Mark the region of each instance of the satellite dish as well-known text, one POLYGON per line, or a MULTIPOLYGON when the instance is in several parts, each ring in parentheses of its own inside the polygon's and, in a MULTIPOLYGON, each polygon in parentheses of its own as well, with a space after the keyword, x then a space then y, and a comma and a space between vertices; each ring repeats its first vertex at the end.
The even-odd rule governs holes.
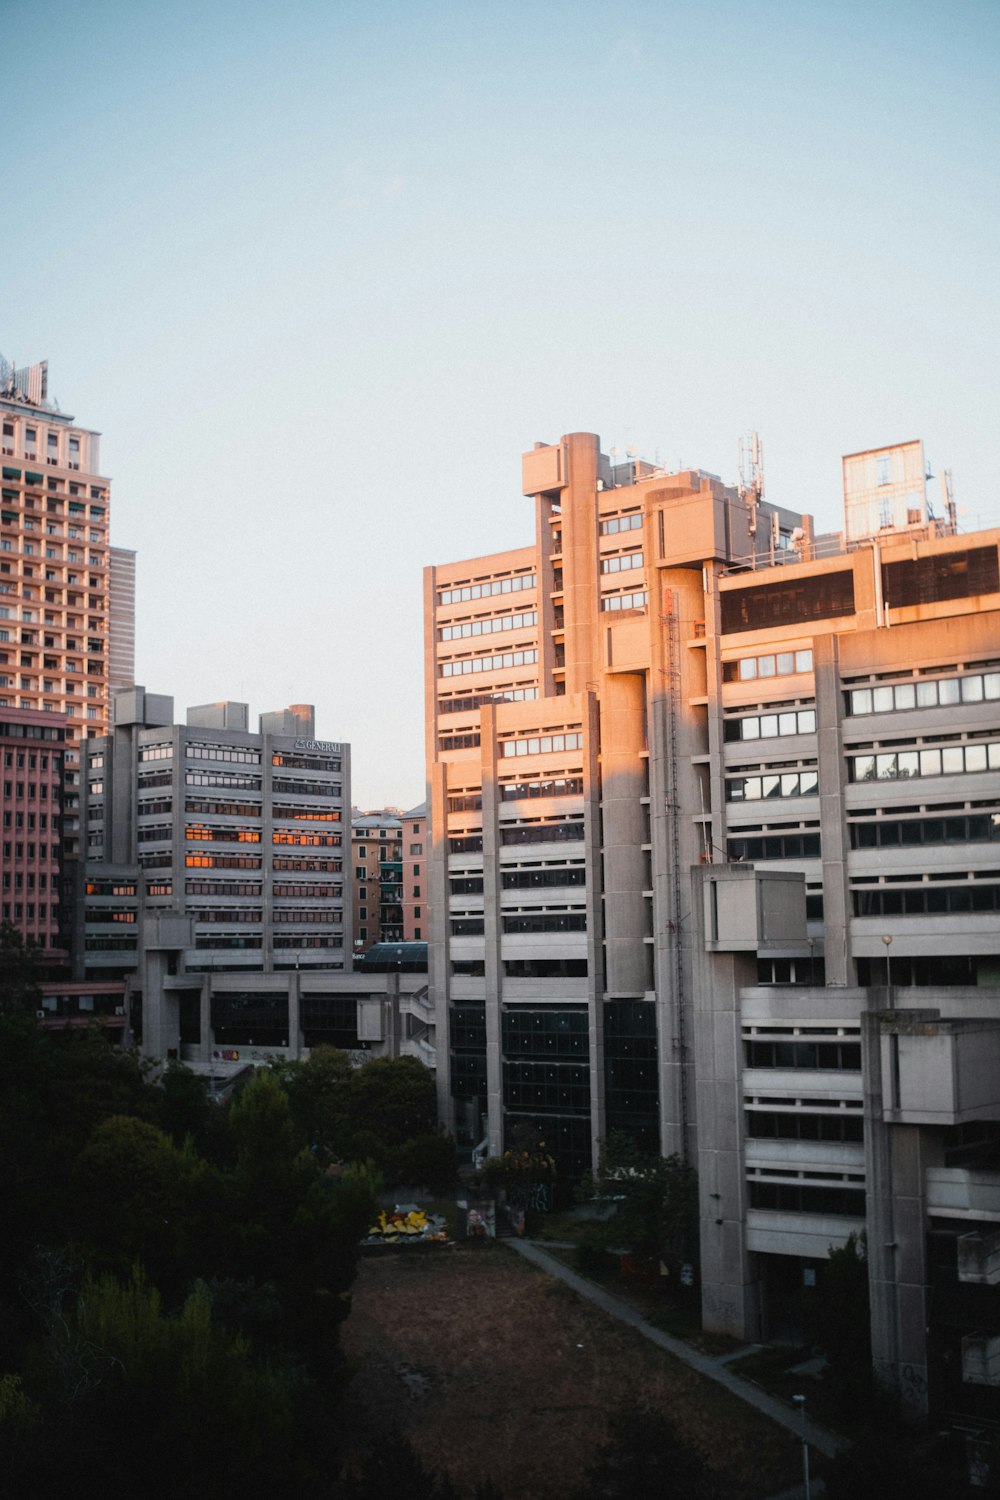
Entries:
POLYGON ((806 535, 802 527, 795 527, 792 532, 792 541, 798 541, 800 540, 806 535))
POLYGON ((609 452, 611 457, 616 460, 620 455, 620 449, 615 445, 610 448, 609 452))
POLYGON ((636 444, 632 443, 626 446, 626 455, 630 458, 636 457, 638 452, 638 448, 636 444))

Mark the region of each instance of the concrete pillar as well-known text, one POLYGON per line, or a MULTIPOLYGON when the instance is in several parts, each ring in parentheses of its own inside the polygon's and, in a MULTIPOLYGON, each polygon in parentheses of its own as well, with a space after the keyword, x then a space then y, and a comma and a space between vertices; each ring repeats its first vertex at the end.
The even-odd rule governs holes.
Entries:
POLYGON ((877 1379, 900 1400, 904 1413, 917 1422, 927 1416, 929 1400, 926 1336, 927 1323, 926 1166, 937 1164, 938 1154, 933 1133, 917 1125, 887 1124, 883 1112, 896 1102, 887 1096, 892 1081, 882 1077, 882 1034, 888 1030, 890 1049, 895 1040, 890 1013, 868 1011, 862 1014, 866 1171, 867 1234, 873 1368, 877 1379))
POLYGON ((301 1022, 301 976, 298 970, 288 974, 288 1054, 290 1059, 297 1060, 302 1056, 303 1044, 301 1022))
POLYGON ((708 867, 692 870, 692 922, 695 1095, 698 1148, 699 1210, 703 1327, 741 1339, 760 1338, 760 1302, 759 1285, 746 1244, 747 1193, 744 1168, 743 1069, 740 991, 756 979, 756 952, 707 952, 705 940, 705 886, 712 873, 708 867))
POLYGON ((827 985, 846 986, 856 984, 856 967, 850 949, 850 901, 848 879, 848 831, 843 813, 846 770, 842 738, 843 695, 839 683, 838 641, 834 635, 816 636, 813 643, 817 725, 817 750, 823 878, 824 928, 824 951, 827 985))
POLYGON ((503 1149, 502 1018, 503 978, 501 957, 502 928, 500 911, 499 839, 496 768, 496 707, 489 705, 481 708, 481 761, 485 967, 485 1012, 487 1076, 488 1150, 490 1156, 499 1156, 503 1149))
POLYGON ((639 756, 645 747, 645 674, 607 674, 603 683, 600 713, 601 777, 605 914, 606 990, 610 997, 641 998, 646 990, 646 964, 645 957, 646 915, 643 895, 648 818, 641 801, 646 789, 646 774, 639 756))

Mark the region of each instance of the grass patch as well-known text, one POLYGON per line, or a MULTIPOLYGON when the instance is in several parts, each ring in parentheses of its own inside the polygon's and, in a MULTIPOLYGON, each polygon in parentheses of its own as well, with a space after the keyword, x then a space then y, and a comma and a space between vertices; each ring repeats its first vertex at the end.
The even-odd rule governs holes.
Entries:
POLYGON ((440 1257, 387 1257, 364 1261, 352 1293, 352 1312, 344 1327, 343 1344, 357 1371, 342 1420, 361 1437, 397 1424, 429 1467, 450 1472, 464 1494, 490 1476, 508 1500, 563 1500, 578 1486, 607 1434, 607 1412, 631 1402, 663 1411, 711 1465, 719 1493, 735 1500, 754 1500, 789 1487, 798 1477, 799 1454, 794 1438, 720 1387, 658 1349, 503 1246, 460 1246, 440 1257))

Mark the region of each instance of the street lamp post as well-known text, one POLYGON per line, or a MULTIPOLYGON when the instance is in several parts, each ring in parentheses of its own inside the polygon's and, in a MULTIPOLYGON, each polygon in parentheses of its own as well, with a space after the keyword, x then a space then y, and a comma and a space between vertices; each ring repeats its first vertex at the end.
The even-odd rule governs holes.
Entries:
POLYGON ((805 1403, 806 1399, 804 1394, 793 1395, 793 1402, 798 1406, 801 1417, 802 1434, 801 1439, 802 1447, 804 1492, 805 1500, 811 1500, 809 1460, 809 1453, 806 1432, 805 1403))

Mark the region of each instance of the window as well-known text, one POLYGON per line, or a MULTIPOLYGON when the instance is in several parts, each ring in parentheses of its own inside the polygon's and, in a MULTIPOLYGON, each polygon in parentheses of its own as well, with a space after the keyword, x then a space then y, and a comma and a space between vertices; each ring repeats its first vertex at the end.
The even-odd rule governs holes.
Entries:
POLYGON ((410 843, 409 852, 411 856, 416 855, 420 855, 423 851, 421 843, 410 843))
POLYGON ((439 604, 443 605, 519 591, 536 587, 537 577, 534 573, 510 577, 448 589, 439 593, 439 604))
POLYGON ((439 630, 439 639, 443 641, 475 637, 487 634, 531 627, 538 624, 537 610, 523 613, 500 617, 492 617, 443 626, 439 630))
POLYGON ((727 634, 793 624, 821 618, 836 618, 854 613, 854 576, 852 570, 818 574, 802 581, 782 580, 762 586, 737 588, 721 593, 722 631, 727 634))
POLYGON ((489 656, 460 659, 441 663, 440 676, 445 677, 489 671, 518 666, 535 664, 538 659, 538 650, 524 650, 489 656))
POLYGON ((602 574, 610 574, 642 568, 643 564, 643 555, 641 551, 608 557, 602 557, 600 564, 600 570, 602 574))
POLYGON ((583 741, 582 732, 570 733, 513 739, 501 741, 501 754, 505 757, 552 753, 575 749, 582 749, 583 741))

